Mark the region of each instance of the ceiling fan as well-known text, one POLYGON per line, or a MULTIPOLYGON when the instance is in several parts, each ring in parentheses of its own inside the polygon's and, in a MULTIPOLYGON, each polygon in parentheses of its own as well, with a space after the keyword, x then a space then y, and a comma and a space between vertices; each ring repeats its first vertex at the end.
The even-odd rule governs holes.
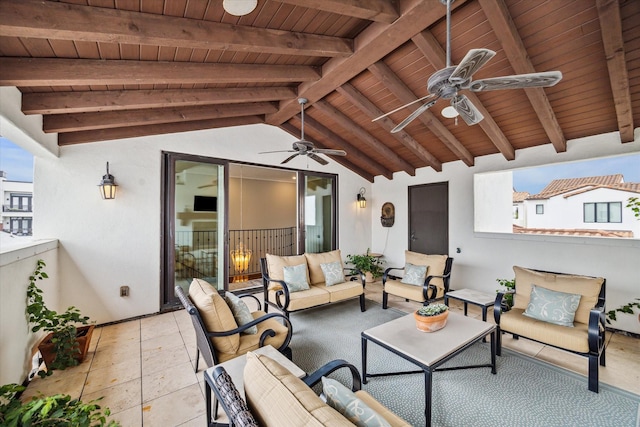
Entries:
POLYGON ((474 125, 482 121, 484 117, 465 95, 458 94, 460 90, 468 90, 476 92, 505 89, 514 89, 538 87, 549 87, 554 85, 562 79, 561 71, 555 71, 497 77, 472 81, 472 75, 476 72, 495 55, 494 51, 487 49, 471 49, 457 66, 451 66, 451 38, 450 7, 453 0, 440 0, 447 8, 446 20, 447 26, 447 32, 446 67, 432 74, 429 78, 427 83, 428 95, 393 110, 373 120, 375 121, 387 116, 418 102, 427 101, 391 130, 391 133, 399 132, 421 114, 436 103, 440 98, 449 99, 452 107, 464 120, 469 125, 474 125))
POLYGON ((336 156, 346 156, 346 152, 343 150, 325 149, 315 148, 313 143, 304 139, 304 105, 309 101, 305 98, 299 98, 298 101, 301 106, 301 137, 299 141, 294 142, 291 150, 271 151, 258 153, 260 154, 288 152, 293 154, 280 163, 285 164, 297 156, 301 155, 305 155, 310 158, 323 165, 329 164, 328 162, 316 154, 322 154, 336 156))

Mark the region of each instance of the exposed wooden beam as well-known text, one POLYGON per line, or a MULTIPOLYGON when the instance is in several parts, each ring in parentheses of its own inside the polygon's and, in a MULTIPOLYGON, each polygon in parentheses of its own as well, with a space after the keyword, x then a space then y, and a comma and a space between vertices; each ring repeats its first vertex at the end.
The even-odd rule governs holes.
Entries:
MULTIPOLYGON (((465 90, 465 94, 468 98, 485 118, 478 124, 494 145, 503 155, 507 160, 511 160, 515 159, 515 150, 509 141, 491 115, 486 109, 476 94, 465 90)), ((412 38, 412 40, 431 64, 438 70, 446 67, 446 53, 430 31, 426 30, 412 38)))
POLYGON ((392 23, 399 16, 394 6, 393 1, 387 0, 319 0, 280 0, 280 2, 324 11, 363 19, 388 23, 392 23))
MULTIPOLYGON (((512 67, 517 74, 536 73, 535 69, 529 58, 527 51, 507 8, 503 0, 479 0, 479 3, 498 38, 512 67)), ((543 88, 529 88, 524 90, 532 105, 547 135, 557 152, 566 152, 566 139, 551 106, 543 88)))
MULTIPOLYGON (((370 173, 352 163, 344 157, 338 156, 326 156, 332 161, 334 161, 339 164, 350 170, 371 182, 375 181, 374 180, 374 176, 370 173)), ((300 129, 288 122, 281 125, 280 128, 284 130, 293 136, 297 138, 300 134, 300 129)), ((323 144, 314 139, 310 139, 305 136, 305 139, 309 140, 315 144, 319 148, 327 148, 323 144)))
MULTIPOLYGON (((433 113, 428 110, 421 114, 418 118, 440 141, 460 159, 469 166, 473 166, 474 162, 473 156, 451 132, 436 117, 433 113)), ((370 66, 369 70, 379 80, 404 104, 410 103, 418 99, 415 95, 393 71, 381 60, 370 66)), ((421 105, 417 103, 408 107, 409 110, 414 111, 421 105)))
MULTIPOLYGON (((375 22, 371 24, 357 36, 354 42, 355 50, 353 54, 346 58, 332 58, 325 63, 322 68, 322 77, 313 83, 303 83, 298 88, 298 93, 309 100, 311 104, 323 98, 334 90, 360 73, 373 63, 381 59, 411 38, 411 37, 434 23, 446 14, 446 9, 439 0, 399 0, 399 9, 403 14, 391 24, 375 22)), ((279 111, 272 115, 267 115, 266 119, 268 123, 278 125, 288 120, 299 111, 298 103, 294 100, 281 102, 279 111)), ((452 4, 452 9, 458 8, 468 0, 457 0, 452 4)))
POLYGON ((123 111, 47 115, 43 117, 43 130, 48 133, 55 132, 71 132, 111 128, 138 126, 169 123, 206 120, 231 117, 262 115, 276 111, 276 106, 272 103, 264 103, 237 104, 175 108, 150 109, 123 111))
POLYGON ((203 105, 252 102, 271 101, 289 99, 296 96, 296 89, 289 87, 250 87, 246 88, 179 89, 137 90, 100 91, 24 93, 22 97, 22 113, 27 114, 55 114, 126 110, 133 109, 173 107, 203 105))
POLYGON ((116 43, 186 48, 191 49, 223 50, 277 54, 333 57, 350 55, 353 50, 353 41, 343 38, 219 23, 208 21, 104 8, 36 0, 3 0, 0 4, 0 35, 31 38, 52 38, 71 41, 116 43))
MULTIPOLYGON (((369 170, 373 170, 376 174, 384 176, 391 180, 393 177, 393 172, 364 153, 355 147, 350 143, 330 129, 325 126, 307 114, 305 117, 305 128, 314 130, 333 142, 342 149, 346 150, 349 157, 354 159, 360 163, 364 163, 369 170)), ((296 120, 299 116, 295 116, 291 120, 296 120)))
POLYGON ((622 37, 622 27, 619 2, 615 0, 596 0, 597 7, 607 64, 621 140, 621 142, 630 142, 634 140, 634 128, 629 80, 624 47, 624 41, 622 37))
POLYGON ((411 176, 415 176, 415 168, 391 149, 370 134, 363 128, 355 123, 349 118, 326 101, 322 100, 314 104, 314 107, 321 111, 333 120, 340 126, 360 139, 364 143, 377 152, 383 155, 392 163, 411 176))
POLYGON ((122 60, 53 59, 45 58, 22 58, 0 57, 0 86, 15 86, 22 87, 45 86, 102 85, 222 83, 239 83, 296 82, 316 80, 320 77, 316 67, 293 65, 239 64, 215 63, 164 62, 122 60))
MULTIPOLYGON (((354 87, 351 84, 347 83, 342 86, 337 88, 337 92, 349 100, 355 106, 367 116, 372 119, 384 114, 381 110, 354 87)), ((399 132, 391 134, 395 138, 415 155, 434 169, 439 172, 442 170, 442 163, 432 154, 404 130, 399 132)), ((396 125, 388 116, 376 122, 382 127, 390 132, 396 125)))
POLYGON ((170 123, 155 125, 149 125, 95 130, 66 133, 62 133, 58 135, 58 145, 62 146, 100 141, 121 139, 154 135, 185 132, 252 124, 264 123, 263 117, 255 116, 247 116, 245 117, 238 117, 187 122, 179 123, 170 123))

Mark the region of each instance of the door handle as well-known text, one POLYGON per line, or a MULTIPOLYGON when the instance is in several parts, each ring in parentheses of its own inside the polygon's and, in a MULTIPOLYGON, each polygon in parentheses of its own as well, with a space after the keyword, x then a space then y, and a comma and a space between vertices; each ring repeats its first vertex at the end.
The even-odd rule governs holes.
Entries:
POLYGON ((415 232, 412 232, 410 236, 410 240, 413 241, 417 240, 417 238, 415 236, 415 232))

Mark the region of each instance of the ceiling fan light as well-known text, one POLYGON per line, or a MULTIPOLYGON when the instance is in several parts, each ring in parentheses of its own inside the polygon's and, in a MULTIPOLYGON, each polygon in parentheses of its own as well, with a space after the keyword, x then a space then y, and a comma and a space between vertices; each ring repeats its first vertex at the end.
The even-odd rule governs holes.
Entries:
POLYGON ((441 115, 446 118, 454 118, 458 116, 459 114, 456 109, 452 106, 447 106, 441 111, 441 115))
POLYGON ((248 14, 252 12, 256 8, 257 4, 257 0, 223 0, 223 7, 226 12, 232 15, 239 16, 243 16, 248 14))

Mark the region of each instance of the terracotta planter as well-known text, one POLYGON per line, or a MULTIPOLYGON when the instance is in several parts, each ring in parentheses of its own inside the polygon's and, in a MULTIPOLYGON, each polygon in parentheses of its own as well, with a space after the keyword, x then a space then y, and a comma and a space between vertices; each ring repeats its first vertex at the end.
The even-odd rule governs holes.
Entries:
MULTIPOLYGON (((77 327, 77 339, 79 347, 79 352, 75 359, 80 363, 84 360, 88 351, 91 339, 95 325, 90 325, 86 326, 77 327)), ((51 340, 53 333, 46 335, 39 345, 38 348, 46 365, 50 367, 55 358, 54 346, 51 340)))
POLYGON ((425 332, 434 332, 441 329, 445 327, 447 320, 449 312, 448 310, 440 314, 433 316, 424 316, 420 315, 416 312, 414 312, 414 317, 416 321, 416 326, 418 330, 425 332))

